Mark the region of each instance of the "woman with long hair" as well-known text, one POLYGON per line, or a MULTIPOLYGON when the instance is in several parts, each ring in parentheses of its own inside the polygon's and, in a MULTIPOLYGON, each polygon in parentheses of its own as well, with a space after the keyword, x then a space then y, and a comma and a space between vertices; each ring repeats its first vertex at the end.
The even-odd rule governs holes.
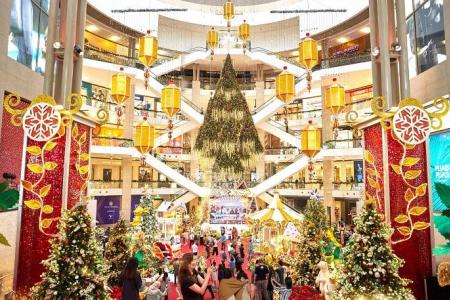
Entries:
POLYGON ((128 261, 125 267, 120 276, 120 280, 119 285, 121 288, 121 300, 139 300, 139 291, 142 286, 142 280, 140 275, 138 271, 138 261, 135 257, 131 257, 128 261))
POLYGON ((208 268, 207 272, 201 283, 199 279, 195 274, 195 266, 194 257, 192 253, 187 253, 183 255, 179 271, 179 282, 181 289, 183 300, 201 300, 207 288, 211 275, 212 269, 208 268))

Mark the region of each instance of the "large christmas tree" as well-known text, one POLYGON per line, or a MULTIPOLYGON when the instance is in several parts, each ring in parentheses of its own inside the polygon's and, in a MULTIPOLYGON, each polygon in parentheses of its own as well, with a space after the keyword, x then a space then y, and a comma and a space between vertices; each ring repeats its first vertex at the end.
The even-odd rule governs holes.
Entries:
POLYGON ((343 263, 337 274, 337 282, 336 299, 353 299, 361 295, 370 296, 383 295, 384 299, 393 299, 398 300, 407 299, 411 299, 411 293, 407 287, 408 281, 400 277, 398 272, 400 267, 403 265, 403 261, 394 254, 389 243, 389 239, 392 233, 391 229, 384 221, 384 216, 376 212, 372 205, 368 205, 364 211, 359 216, 355 218, 355 232, 344 249, 343 263))
POLYGON ((315 286, 315 281, 319 272, 318 263, 324 259, 322 251, 321 243, 325 236, 327 224, 327 218, 325 209, 322 202, 318 199, 312 198, 308 200, 307 205, 304 211, 304 219, 299 229, 300 237, 300 241, 297 248, 295 267, 295 273, 298 285, 304 285, 315 286))
POLYGON ((257 132, 245 98, 240 91, 235 72, 232 63, 230 55, 227 55, 220 79, 217 85, 213 98, 209 101, 203 124, 200 129, 195 145, 195 150, 198 151, 203 161, 207 162, 213 167, 214 173, 223 178, 240 178, 245 170, 254 165, 264 150, 259 140, 257 132))
POLYGON ((119 282, 119 277, 121 273, 125 267, 128 260, 130 256, 128 245, 128 233, 127 226, 124 220, 119 220, 112 229, 111 233, 108 240, 105 251, 105 258, 109 266, 109 272, 108 283, 110 287, 118 286, 119 282))
POLYGON ((135 217, 132 223, 134 227, 132 232, 130 248, 132 254, 138 258, 140 266, 142 270, 147 270, 158 265, 159 261, 153 254, 152 248, 154 243, 158 240, 160 232, 158 222, 156 215, 156 209, 153 203, 152 195, 146 190, 141 198, 139 206, 134 210, 135 217))
POLYGON ((51 241, 51 252, 49 258, 43 261, 45 272, 41 275, 42 281, 34 286, 32 290, 34 299, 77 299, 79 300, 110 299, 107 289, 107 280, 106 278, 108 269, 103 260, 103 250, 100 244, 95 237, 95 231, 91 226, 91 218, 87 211, 86 206, 80 204, 69 211, 64 212, 58 226, 59 230, 59 237, 51 241))

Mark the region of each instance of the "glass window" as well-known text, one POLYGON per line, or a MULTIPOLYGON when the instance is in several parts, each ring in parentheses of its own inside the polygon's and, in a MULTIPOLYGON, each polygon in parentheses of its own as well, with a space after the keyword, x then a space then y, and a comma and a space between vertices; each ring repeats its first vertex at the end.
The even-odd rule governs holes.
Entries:
POLYGON ((408 16, 413 12, 413 3, 412 1, 414 0, 405 0, 405 15, 408 16))
POLYGON ((11 14, 10 33, 8 43, 8 56, 13 59, 39 72, 44 72, 45 66, 44 56, 45 42, 45 37, 47 32, 48 22, 47 14, 40 7, 41 3, 37 0, 13 0, 12 3, 11 14))
POLYGON ((410 77, 413 77, 446 60, 445 40, 443 16, 443 0, 431 0, 425 1, 414 0, 415 11, 407 20, 408 53, 409 59, 410 77))

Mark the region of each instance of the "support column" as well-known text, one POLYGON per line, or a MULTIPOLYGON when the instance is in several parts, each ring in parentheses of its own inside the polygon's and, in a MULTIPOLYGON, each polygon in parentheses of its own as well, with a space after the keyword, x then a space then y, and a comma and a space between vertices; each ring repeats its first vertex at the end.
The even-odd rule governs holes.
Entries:
POLYGON ((389 31, 388 4, 386 0, 377 0, 377 5, 378 13, 377 13, 379 29, 379 45, 380 51, 379 58, 381 66, 381 78, 382 96, 384 96, 386 100, 388 111, 393 105, 393 100, 392 91, 393 91, 391 78, 390 56, 389 31))
POLYGON ((126 101, 125 102, 124 115, 125 115, 123 123, 124 133, 123 137, 126 139, 133 139, 134 115, 134 104, 135 90, 135 86, 133 83, 130 88, 130 98, 126 101))
POLYGON ((64 59, 62 68, 61 81, 61 88, 62 94, 61 99, 57 99, 67 108, 69 107, 70 103, 70 98, 68 101, 67 98, 72 92, 72 86, 73 70, 74 66, 73 57, 75 42, 75 27, 77 16, 77 11, 78 1, 66 1, 66 12, 65 16, 64 45, 64 59))
POLYGON ((131 206, 132 174, 132 157, 123 157, 122 160, 122 190, 121 213, 121 218, 125 220, 129 220, 131 215, 131 206))
POLYGON ((407 42, 406 22, 405 11, 405 0, 396 0, 396 8, 397 32, 397 36, 398 42, 401 48, 399 60, 400 90, 400 98, 403 99, 408 98, 410 94, 409 68, 408 65, 407 42))
POLYGON ((207 105, 207 103, 202 103, 200 94, 200 72, 199 65, 194 63, 193 68, 192 88, 192 102, 197 104, 204 110, 202 111, 206 111, 207 105))
MULTIPOLYGON (((84 51, 84 37, 86 18, 87 0, 78 0, 78 7, 77 22, 75 39, 75 43, 81 51, 84 51)), ((80 93, 81 88, 82 74, 83 61, 83 57, 82 53, 78 53, 74 52, 76 57, 74 63, 73 75, 72 82, 72 93, 80 93)))
MULTIPOLYGON (((327 109, 323 109, 322 112, 322 142, 333 140, 333 127, 332 116, 331 112, 327 109)), ((322 103, 322 107, 326 107, 325 99, 326 89, 327 89, 329 85, 324 85, 321 87, 322 103)), ((327 82, 328 80, 326 79, 321 81, 323 82, 327 82)))
MULTIPOLYGON (((369 15, 370 35, 370 39, 371 49, 373 52, 375 48, 378 47, 378 40, 377 35, 378 31, 377 12, 377 0, 369 0, 369 15)), ((371 56, 372 68, 373 96, 381 96, 381 84, 379 64, 377 61, 377 57, 371 56)))
POLYGON ((48 25, 48 29, 46 43, 46 65, 44 77, 44 94, 49 95, 54 97, 53 88, 54 81, 55 63, 55 53, 53 45, 56 41, 57 22, 58 6, 58 1, 51 1, 50 4, 49 10, 48 25))
POLYGON ((323 183, 324 203, 326 208, 329 213, 330 221, 332 224, 336 223, 335 208, 335 200, 332 195, 333 189, 333 180, 334 176, 333 171, 333 161, 331 160, 324 160, 323 163, 323 183))
MULTIPOLYGON (((256 166, 256 180, 264 179, 265 175, 265 161, 264 156, 263 154, 261 158, 258 162, 256 166)), ((257 130, 258 134, 258 136, 262 144, 264 145, 265 137, 265 132, 262 130, 257 130)))
POLYGON ((191 151, 191 156, 190 169, 191 179, 196 180, 199 170, 199 165, 198 158, 194 151, 194 147, 196 139, 198 135, 199 130, 197 129, 190 131, 191 151))

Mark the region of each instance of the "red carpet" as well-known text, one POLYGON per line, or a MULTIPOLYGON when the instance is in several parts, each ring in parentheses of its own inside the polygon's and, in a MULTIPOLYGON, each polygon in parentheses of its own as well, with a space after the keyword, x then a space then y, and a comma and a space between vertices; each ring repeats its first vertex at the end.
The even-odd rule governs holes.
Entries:
MULTIPOLYGON (((244 271, 246 271, 250 279, 250 273, 247 269, 248 260, 247 259, 248 250, 247 246, 248 240, 246 239, 242 239, 242 241, 244 245, 244 252, 245 254, 243 267, 244 271)), ((219 241, 219 255, 217 256, 211 256, 209 261, 208 266, 214 259, 216 262, 216 266, 218 267, 221 262, 221 244, 219 241)), ((175 284, 172 283, 170 287, 169 296, 169 300, 176 300, 178 295, 177 296, 176 288, 175 284)), ((189 244, 184 244, 181 249, 182 253, 185 253, 192 252, 191 247, 190 249, 189 244)), ((199 255, 206 257, 206 252, 204 246, 199 246, 199 255)), ((209 300, 211 299, 210 292, 207 290, 205 294, 203 299, 205 300, 209 300)), ((216 299, 218 299, 217 292, 214 294, 216 295, 216 299)), ((227 260, 226 265, 228 268, 228 262, 227 260)), ((212 286, 212 281, 210 283, 212 286)), ((211 248, 211 252, 212 254, 212 250, 211 248)), ((227 249, 226 246, 225 249, 227 249)))

